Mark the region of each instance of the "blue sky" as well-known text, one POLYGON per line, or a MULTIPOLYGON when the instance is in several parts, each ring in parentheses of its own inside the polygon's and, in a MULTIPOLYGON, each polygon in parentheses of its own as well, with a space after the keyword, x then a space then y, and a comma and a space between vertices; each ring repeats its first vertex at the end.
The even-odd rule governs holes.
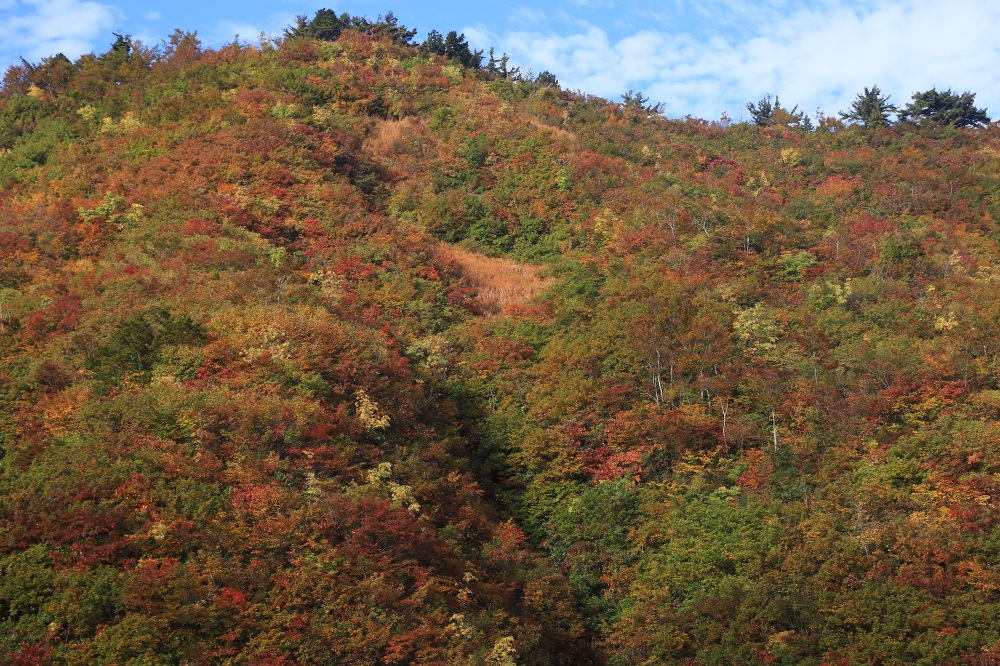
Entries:
POLYGON ((765 0, 757 3, 740 0, 553 0, 525 3, 347 1, 320 3, 291 0, 133 2, 126 0, 0 0, 0 68, 24 57, 33 62, 60 50, 73 58, 91 50, 104 51, 113 40, 112 32, 127 32, 149 44, 157 44, 176 27, 196 31, 206 44, 218 47, 236 36, 254 42, 262 31, 276 36, 299 14, 312 14, 321 7, 374 17, 391 9, 407 27, 462 31, 474 47, 508 52, 513 61, 536 72, 547 69, 556 74, 563 86, 615 99, 631 88, 665 104, 666 115, 717 119, 724 113, 739 121, 746 102, 773 91, 788 106, 795 104, 811 114, 818 108, 830 115, 848 107, 855 93, 875 83, 897 103, 906 102, 912 93, 934 87, 977 92, 977 105, 987 107, 992 117, 1000 117, 1000 3, 996 0, 812 0, 765 0))

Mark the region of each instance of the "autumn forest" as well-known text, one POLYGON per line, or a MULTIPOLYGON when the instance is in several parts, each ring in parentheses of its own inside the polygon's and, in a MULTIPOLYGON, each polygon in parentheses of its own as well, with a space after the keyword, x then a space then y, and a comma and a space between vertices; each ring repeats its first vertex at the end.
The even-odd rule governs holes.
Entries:
POLYGON ((390 14, 375 21, 319 12, 275 38, 211 49, 180 29, 154 48, 119 34, 104 53, 12 65, 0 86, 0 662, 19 666, 236 664, 701 665, 1000 664, 1000 129, 977 116, 965 123, 910 108, 894 122, 881 122, 886 106, 811 120, 768 96, 750 105, 750 122, 667 119, 639 93, 614 102, 561 88, 555 74, 521 72, 502 54, 471 51, 461 35, 434 33, 422 44, 390 14))

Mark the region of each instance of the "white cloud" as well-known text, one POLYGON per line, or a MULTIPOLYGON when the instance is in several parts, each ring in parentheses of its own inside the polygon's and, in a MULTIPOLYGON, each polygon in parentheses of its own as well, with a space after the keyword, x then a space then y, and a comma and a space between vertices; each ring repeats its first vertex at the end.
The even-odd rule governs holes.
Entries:
POLYGON ((616 99, 626 89, 642 89, 653 99, 665 103, 668 114, 717 118, 724 111, 738 118, 745 103, 770 91, 810 112, 819 107, 829 114, 848 107, 853 96, 865 86, 876 84, 901 104, 914 92, 935 87, 977 92, 977 103, 1000 115, 1000 42, 995 37, 1000 27, 1000 4, 992 0, 970 0, 947 4, 932 0, 821 2, 808 6, 777 0, 770 3, 748 3, 735 0, 719 0, 696 5, 709 14, 696 25, 678 29, 662 21, 649 21, 649 27, 613 41, 603 29, 591 24, 578 25, 571 35, 525 29, 498 34, 467 28, 465 32, 478 48, 492 44, 523 66, 555 72, 564 86, 616 99), (711 22, 714 14, 727 29, 706 35, 704 20, 711 22), (741 26, 728 27, 735 17, 741 26))
POLYGON ((521 6, 512 12, 507 21, 517 24, 521 26, 538 26, 544 24, 546 20, 546 15, 543 10, 521 6))
POLYGON ((157 11, 153 10, 147 12, 143 14, 143 18, 147 20, 154 21, 161 19, 162 15, 157 11))
POLYGON ((221 21, 203 34, 199 31, 199 36, 203 38, 207 44, 218 46, 232 42, 234 37, 238 35, 241 42, 256 43, 262 33, 269 37, 277 37, 282 35, 285 28, 295 23, 295 15, 282 13, 268 17, 265 24, 254 24, 229 21, 221 21))
POLYGON ((114 6, 91 0, 21 0, 21 2, 5 2, 2 7, 8 15, 0 23, 0 61, 12 62, 21 57, 33 62, 60 52, 73 59, 95 49, 95 43, 110 45, 112 39, 111 32, 122 17, 120 10, 114 6))
POLYGON ((232 41, 234 37, 239 36, 241 41, 256 41, 263 29, 255 25, 246 23, 239 23, 231 21, 222 21, 212 30, 209 36, 211 42, 228 41, 232 41))

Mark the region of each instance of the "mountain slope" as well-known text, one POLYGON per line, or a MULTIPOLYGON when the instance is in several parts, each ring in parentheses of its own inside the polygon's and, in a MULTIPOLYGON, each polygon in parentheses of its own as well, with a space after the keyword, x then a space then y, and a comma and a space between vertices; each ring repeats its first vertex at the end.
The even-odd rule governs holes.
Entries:
POLYGON ((204 51, 192 34, 176 33, 163 54, 130 44, 72 63, 56 58, 8 71, 0 99, 3 134, 0 252, 0 443, 4 452, 0 480, 0 652, 19 663, 992 663, 998 650, 998 400, 996 324, 998 159, 996 130, 822 128, 816 132, 664 119, 643 110, 462 66, 394 40, 349 29, 333 42, 305 39, 204 51))

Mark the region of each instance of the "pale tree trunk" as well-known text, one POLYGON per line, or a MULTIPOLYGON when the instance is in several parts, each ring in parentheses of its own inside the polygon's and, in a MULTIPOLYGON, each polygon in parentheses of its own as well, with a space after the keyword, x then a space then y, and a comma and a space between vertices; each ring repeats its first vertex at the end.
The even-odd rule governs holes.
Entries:
POLYGON ((775 453, 778 449, 778 436, 776 424, 776 418, 775 409, 772 407, 770 412, 772 424, 773 446, 775 453))
POLYGON ((727 427, 727 420, 729 408, 729 399, 727 396, 724 401, 720 399, 720 408, 722 416, 722 432, 724 443, 724 449, 727 454, 728 452, 727 427))

